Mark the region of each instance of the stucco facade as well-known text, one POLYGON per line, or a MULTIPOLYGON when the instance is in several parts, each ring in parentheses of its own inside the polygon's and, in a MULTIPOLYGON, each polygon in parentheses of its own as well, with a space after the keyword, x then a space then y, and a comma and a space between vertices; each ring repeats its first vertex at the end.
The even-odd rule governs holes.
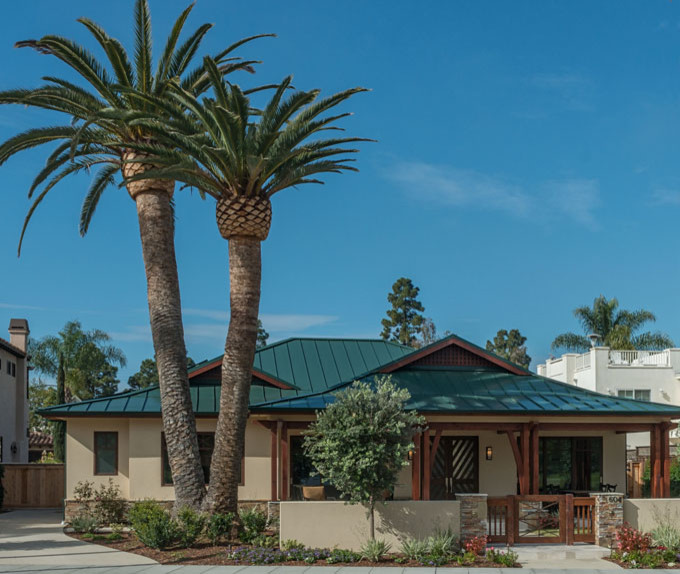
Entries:
POLYGON ((28 365, 26 355, 27 338, 29 333, 27 320, 22 319, 11 319, 9 328, 10 340, 0 339, 0 462, 9 463, 24 463, 28 462, 29 447, 28 442, 28 365))
MULTIPOLYGON (((168 501, 175 499, 173 486, 162 486, 161 434, 162 426, 159 418, 88 417, 67 419, 66 466, 66 483, 67 499, 74 498, 74 488, 79 481, 88 480, 98 485, 108 483, 109 477, 119 486, 123 497, 130 500, 152 499, 168 501), (118 473, 113 476, 98 476, 94 474, 94 432, 118 432, 118 473)), ((517 470, 512 450, 506 436, 495 431, 456 432, 444 431, 441 436, 478 436, 479 492, 494 496, 503 496, 517 493, 517 470), (492 460, 486 459, 486 447, 492 447, 492 460)), ((239 498, 244 501, 272 501, 272 458, 270 431, 253 418, 247 424, 244 463, 244 484, 239 487, 239 498)), ((625 488, 625 435, 611 431, 544 431, 539 436, 602 437, 603 449, 603 482, 616 485, 621 489, 625 488)), ((408 500, 412 498, 412 461, 401 470, 394 492, 394 500, 408 500)), ((608 422, 601 417, 587 417, 578 420, 554 417, 544 422, 575 422, 583 424, 608 422)), ((214 432, 216 423, 214 418, 197 419, 197 432, 214 432)), ((277 476, 283 476, 281 463, 283 459, 279 443, 276 454, 277 476)), ((498 417, 498 423, 527 422, 525 419, 498 417)), ((302 430, 290 430, 289 438, 300 436, 302 430)), ((287 497, 291 494, 293 480, 289 478, 287 497)), ((445 418, 437 417, 432 422, 442 422, 445 418)), ((289 467, 286 477, 293 476, 289 467)), ((467 423, 466 419, 458 419, 462 424, 467 423)), ((289 425, 292 419, 287 416, 289 425)), ((630 422, 643 422, 635 419, 630 422)))

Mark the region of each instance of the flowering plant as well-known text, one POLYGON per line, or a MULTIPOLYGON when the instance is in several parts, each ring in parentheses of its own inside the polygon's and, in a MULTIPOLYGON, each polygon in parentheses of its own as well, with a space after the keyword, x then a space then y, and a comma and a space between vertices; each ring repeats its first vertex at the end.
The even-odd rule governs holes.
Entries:
POLYGON ((627 522, 616 532, 616 547, 619 552, 626 553, 637 551, 642 553, 646 553, 652 545, 652 536, 648 533, 644 533, 634 528, 627 522))
POLYGON ((465 541, 464 545, 465 551, 481 556, 485 554, 486 547, 487 543, 487 536, 476 536, 470 538, 465 541))

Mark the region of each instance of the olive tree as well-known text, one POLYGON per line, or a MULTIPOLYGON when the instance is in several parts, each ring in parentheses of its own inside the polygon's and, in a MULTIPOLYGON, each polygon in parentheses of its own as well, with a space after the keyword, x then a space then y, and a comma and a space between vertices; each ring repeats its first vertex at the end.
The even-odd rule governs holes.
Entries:
POLYGON ((375 539, 374 509, 377 502, 385 499, 385 493, 394 489, 400 469, 408 464, 408 452, 413 447, 412 438, 425 420, 415 412, 405 410, 405 406, 410 397, 408 390, 396 387, 389 377, 376 377, 372 383, 356 382, 346 389, 334 394, 334 402, 324 410, 317 413, 317 419, 305 433, 304 449, 319 474, 338 489, 343 499, 352 504, 362 503, 368 507, 370 538, 375 539))

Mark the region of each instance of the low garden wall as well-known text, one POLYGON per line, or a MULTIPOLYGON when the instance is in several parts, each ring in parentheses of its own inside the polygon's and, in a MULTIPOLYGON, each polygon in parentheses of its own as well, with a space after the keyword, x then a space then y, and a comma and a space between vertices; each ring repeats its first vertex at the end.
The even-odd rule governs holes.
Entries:
POLYGON ((668 499, 625 499, 623 506, 623 519, 635 528, 643 531, 650 532, 661 523, 670 523, 680 529, 680 499, 676 498, 668 499))
MULTIPOLYGON (((306 501, 302 502, 280 502, 280 540, 294 539, 308 547, 317 548, 340 548, 358 550, 369 537, 369 524, 366 506, 350 505, 340 501, 306 501)), ((398 551, 403 540, 428 537, 438 529, 449 529, 460 538, 460 501, 391 501, 376 506, 375 519, 376 537, 390 543, 393 551, 398 551)))

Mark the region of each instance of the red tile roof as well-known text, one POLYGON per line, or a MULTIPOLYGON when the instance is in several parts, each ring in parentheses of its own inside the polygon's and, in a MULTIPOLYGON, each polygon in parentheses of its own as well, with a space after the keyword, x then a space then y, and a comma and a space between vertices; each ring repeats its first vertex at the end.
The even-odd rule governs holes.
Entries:
POLYGON ((17 356, 22 358, 26 357, 26 353, 20 348, 13 345, 8 341, 0 337, 0 347, 13 354, 17 356))

